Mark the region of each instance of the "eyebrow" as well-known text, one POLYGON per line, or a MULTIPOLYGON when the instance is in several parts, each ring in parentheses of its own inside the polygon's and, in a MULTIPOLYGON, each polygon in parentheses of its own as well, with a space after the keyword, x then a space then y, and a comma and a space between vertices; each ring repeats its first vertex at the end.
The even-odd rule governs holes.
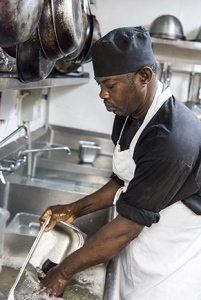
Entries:
MULTIPOLYGON (((102 81, 101 82, 101 83, 105 83, 110 80, 114 80, 111 78, 107 78, 109 79, 106 79, 102 81)), ((96 83, 100 83, 100 81, 98 81, 95 77, 95 80, 98 82, 96 83)))

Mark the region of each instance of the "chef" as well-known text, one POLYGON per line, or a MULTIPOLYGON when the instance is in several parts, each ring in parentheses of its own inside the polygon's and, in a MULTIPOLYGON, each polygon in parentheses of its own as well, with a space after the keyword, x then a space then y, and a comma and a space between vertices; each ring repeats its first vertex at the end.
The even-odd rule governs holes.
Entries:
POLYGON ((51 230, 59 221, 72 222, 79 217, 106 207, 116 206, 114 219, 102 228, 78 250, 68 256, 57 266, 51 269, 42 281, 42 286, 49 295, 58 296, 66 287, 74 274, 97 264, 108 261, 115 257, 119 281, 115 289, 115 300, 201 300, 201 294, 201 124, 197 117, 180 101, 173 96, 169 87, 164 89, 163 84, 157 80, 157 67, 153 52, 149 32, 142 27, 126 27, 113 30, 96 42, 92 49, 92 57, 95 79, 100 87, 100 96, 107 110, 115 114, 112 137, 115 147, 113 158, 113 173, 109 182, 99 190, 71 204, 50 206, 40 217, 41 226, 50 214, 51 220, 45 231, 51 230))

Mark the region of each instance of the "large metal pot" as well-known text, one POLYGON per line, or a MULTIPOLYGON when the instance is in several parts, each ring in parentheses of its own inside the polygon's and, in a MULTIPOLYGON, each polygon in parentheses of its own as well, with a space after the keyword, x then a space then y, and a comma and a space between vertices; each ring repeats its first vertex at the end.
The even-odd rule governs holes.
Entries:
POLYGON ((94 14, 93 16, 90 9, 89 3, 87 3, 88 7, 87 6, 88 15, 87 13, 88 21, 88 25, 86 31, 86 37, 84 46, 82 50, 78 56, 73 60, 73 63, 79 64, 83 63, 87 63, 91 61, 91 49, 93 45, 101 36, 100 27, 99 23, 96 18, 94 14))
POLYGON ((39 41, 40 39, 41 46, 46 57, 51 60, 56 60, 62 58, 64 55, 62 51, 59 46, 56 35, 55 29, 55 25, 52 12, 52 0, 44 0, 44 4, 42 14, 39 22, 38 29, 39 41))
POLYGON ((18 76, 19 80, 24 83, 32 82, 36 82, 46 78, 50 73, 55 65, 55 61, 48 60, 44 55, 41 47, 38 35, 38 31, 36 30, 27 41, 21 44, 17 45, 16 57, 18 76))
POLYGON ((1 0, 0 3, 0 47, 8 47, 22 43, 29 39, 31 35, 35 30, 38 24, 42 12, 43 4, 43 0, 1 0))
POLYGON ((88 17, 83 7, 82 8, 82 21, 83 25, 82 32, 82 37, 79 46, 71 53, 67 55, 62 59, 65 61, 71 61, 78 57, 78 56, 81 52, 83 49, 90 30, 88 22, 88 17))
POLYGON ((87 63, 91 61, 91 51, 92 47, 96 41, 98 41, 101 37, 100 25, 97 19, 96 20, 96 16, 92 15, 91 15, 93 27, 92 36, 90 46, 87 53, 86 54, 82 62, 83 63, 87 63))
POLYGON ((59 46, 63 54, 67 55, 75 51, 79 46, 81 42, 83 26, 82 11, 81 0, 52 0, 52 12, 54 23, 55 28, 55 32, 59 46))

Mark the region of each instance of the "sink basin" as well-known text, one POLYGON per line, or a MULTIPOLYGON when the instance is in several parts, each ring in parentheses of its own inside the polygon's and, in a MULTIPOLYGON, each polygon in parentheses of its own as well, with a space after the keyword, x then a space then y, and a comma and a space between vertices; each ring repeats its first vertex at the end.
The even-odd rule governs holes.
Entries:
POLYGON ((22 165, 13 173, 9 173, 5 174, 6 181, 34 186, 38 186, 47 188, 78 192, 89 194, 94 192, 108 182, 112 173, 112 156, 99 155, 93 164, 89 163, 80 163, 78 156, 78 150, 72 150, 71 155, 67 155, 65 151, 39 152, 33 156, 33 159, 31 176, 28 176, 27 171, 27 165, 22 165))
MULTIPOLYGON (((67 172, 84 174, 97 176, 110 177, 112 168, 112 155, 99 154, 96 158, 93 163, 84 163, 80 161, 79 156, 79 149, 71 149, 71 155, 67 155, 65 151, 60 151, 40 152, 36 154, 33 160, 33 166, 32 177, 37 177, 38 170, 43 169, 54 171, 67 172)), ((50 147, 56 147, 59 145, 53 145, 50 147)))
MULTIPOLYGON (((7 209, 10 213, 9 225, 7 226, 5 234, 4 254, 2 262, 2 272, 0 272, 0 300, 2 292, 7 297, 9 291, 12 286, 21 266, 31 247, 38 231, 38 218, 47 207, 56 204, 64 204, 73 202, 89 194, 94 192, 108 182, 112 173, 112 159, 113 145, 109 138, 97 133, 91 133, 73 130, 68 130, 56 127, 50 134, 50 140, 49 134, 37 132, 35 142, 31 145, 36 149, 49 146, 51 141, 52 147, 59 146, 68 146, 71 150, 72 155, 67 155, 65 151, 56 151, 42 152, 32 155, 32 176, 27 176, 27 165, 22 165, 12 174, 5 174, 6 185, 0 184, 0 207, 7 209), (82 163, 79 158, 79 140, 92 141, 101 146, 101 149, 93 163, 82 163), (12 225, 11 220, 15 220, 12 225), (25 215, 28 219, 24 219, 25 215)), ((64 299, 93 300, 109 300, 112 283, 107 280, 112 278, 111 263, 106 264, 101 264, 75 275, 72 279, 64 294, 64 299)), ((93 235, 112 218, 112 209, 107 208, 87 215, 75 220, 72 225, 77 227, 80 231, 86 233, 88 239, 93 235)), ((1 157, 10 159, 16 156, 19 150, 23 150, 26 147, 21 145, 16 150, 16 143, 14 143, 11 149, 4 151, 1 157)), ((66 251, 62 251, 62 257, 68 254, 66 251)))
MULTIPOLYGON (((34 241, 37 230, 38 217, 49 205, 69 203, 73 202, 85 196, 85 193, 73 192, 68 191, 51 189, 35 186, 31 186, 24 184, 10 182, 1 186, 0 195, 0 206, 5 206, 10 213, 9 225, 6 228, 4 249, 2 263, 2 271, 0 274, 0 292, 7 296, 10 289, 13 284, 21 266, 29 251, 34 241)), ((106 271, 106 264, 101 264, 77 274, 73 277, 70 285, 67 288, 64 295, 64 299, 84 299, 99 300, 103 299, 105 285, 106 271), (82 298, 87 296, 89 298, 82 298)), ((77 227, 82 232, 87 233, 87 239, 91 237, 99 229, 110 220, 111 213, 111 209, 104 209, 79 218, 74 221, 72 225, 77 227)), ((65 257, 66 251, 62 251, 61 258, 65 257)), ((37 254, 34 259, 39 262, 39 254, 37 254)), ((47 242, 46 246, 42 253, 46 252, 47 242)))
MULTIPOLYGON (((29 262, 33 265, 31 266, 42 268, 43 263, 48 259, 55 263, 61 262, 66 256, 80 248, 84 243, 84 239, 86 238, 86 234, 81 231, 75 226, 71 224, 67 224, 63 222, 59 222, 54 229, 48 232, 43 234, 38 243, 36 248, 33 253, 29 262)), ((32 236, 36 237, 39 231, 39 217, 40 216, 26 213, 17 213, 8 225, 6 229, 6 234, 7 234, 5 242, 4 257, 12 252, 14 257, 16 255, 15 244, 17 243, 17 239, 20 235, 24 235, 24 241, 26 242, 26 236, 32 236), (13 243, 13 247, 11 246, 13 243)), ((19 250, 21 245, 21 249, 20 254, 24 248, 24 243, 23 243, 19 245, 19 250)))

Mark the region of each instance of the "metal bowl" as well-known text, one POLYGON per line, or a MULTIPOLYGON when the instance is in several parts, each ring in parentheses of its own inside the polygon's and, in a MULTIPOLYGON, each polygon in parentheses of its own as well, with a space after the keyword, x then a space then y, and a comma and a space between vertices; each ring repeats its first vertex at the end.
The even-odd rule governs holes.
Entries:
POLYGON ((185 37, 183 32, 183 28, 181 22, 175 16, 169 15, 162 15, 155 19, 152 23, 149 30, 152 37, 168 39, 176 40, 178 39, 185 40, 185 37))

